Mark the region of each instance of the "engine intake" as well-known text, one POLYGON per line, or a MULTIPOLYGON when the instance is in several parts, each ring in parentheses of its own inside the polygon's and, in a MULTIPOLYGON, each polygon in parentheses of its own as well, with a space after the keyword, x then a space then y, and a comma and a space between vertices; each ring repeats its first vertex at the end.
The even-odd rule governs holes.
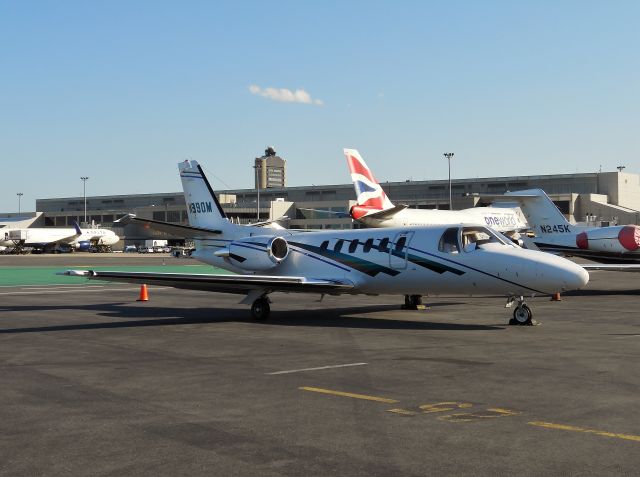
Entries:
POLYGON ((227 249, 216 252, 216 255, 223 256, 231 264, 244 270, 253 271, 261 271, 268 270, 277 266, 288 257, 289 251, 289 247, 287 241, 282 237, 267 237, 255 236, 230 243, 227 249))

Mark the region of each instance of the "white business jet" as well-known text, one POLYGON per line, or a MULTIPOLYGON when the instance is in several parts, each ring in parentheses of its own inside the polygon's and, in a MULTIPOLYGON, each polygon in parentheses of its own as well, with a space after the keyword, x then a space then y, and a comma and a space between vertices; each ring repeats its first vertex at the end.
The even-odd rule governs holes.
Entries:
POLYGON ((527 324, 531 323, 531 310, 524 302, 524 296, 544 295, 583 287, 588 281, 588 275, 583 268, 563 258, 537 251, 522 249, 489 228, 479 225, 452 225, 377 229, 337 230, 310 232, 242 226, 231 223, 226 217, 201 167, 196 161, 185 161, 179 165, 190 225, 184 226, 155 222, 129 216, 124 220, 147 224, 151 227, 194 239, 196 247, 193 257, 203 262, 237 273, 232 275, 69 270, 62 274, 101 280, 148 284, 245 295, 241 303, 250 304, 253 317, 259 320, 267 319, 270 309, 268 294, 274 292, 296 292, 326 294, 421 294, 425 293, 498 294, 508 297, 508 304, 516 303, 513 323, 527 324))
POLYGON ((543 190, 539 189, 506 192, 503 196, 493 197, 497 201, 516 202, 521 208, 536 235, 530 240, 525 239, 526 244, 547 252, 584 258, 598 262, 612 264, 608 267, 586 265, 586 269, 600 269, 637 271, 637 267, 629 266, 640 264, 640 227, 636 225, 611 226, 605 227, 582 226, 571 224, 564 216, 543 190), (630 265, 626 268, 619 265, 630 265))
POLYGON ((352 181, 356 192, 357 202, 350 210, 350 214, 353 219, 370 227, 394 227, 445 224, 455 224, 474 223, 483 224, 503 233, 510 234, 529 228, 518 207, 478 207, 461 210, 453 210, 409 209, 407 205, 394 205, 389 199, 358 151, 354 149, 344 149, 352 181))

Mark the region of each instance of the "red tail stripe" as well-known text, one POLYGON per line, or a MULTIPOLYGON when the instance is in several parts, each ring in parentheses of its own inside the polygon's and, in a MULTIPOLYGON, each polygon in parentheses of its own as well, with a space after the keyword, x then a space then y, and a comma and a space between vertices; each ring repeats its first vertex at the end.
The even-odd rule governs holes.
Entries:
POLYGON ((383 198, 381 197, 375 197, 369 199, 362 203, 358 204, 359 205, 365 207, 381 210, 383 209, 383 198))
POLYGON ((355 173, 360 174, 375 183, 377 183, 370 170, 364 166, 362 164, 358 159, 351 155, 347 155, 350 171, 351 173, 355 173))

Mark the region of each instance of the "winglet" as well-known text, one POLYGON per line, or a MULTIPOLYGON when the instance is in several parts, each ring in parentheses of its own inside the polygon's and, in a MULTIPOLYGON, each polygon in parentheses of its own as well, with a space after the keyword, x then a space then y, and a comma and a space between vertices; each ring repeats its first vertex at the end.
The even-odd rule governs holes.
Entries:
POLYGON ((90 270, 68 270, 61 272, 57 272, 56 275, 67 276, 83 277, 87 277, 91 276, 95 273, 94 272, 90 270))

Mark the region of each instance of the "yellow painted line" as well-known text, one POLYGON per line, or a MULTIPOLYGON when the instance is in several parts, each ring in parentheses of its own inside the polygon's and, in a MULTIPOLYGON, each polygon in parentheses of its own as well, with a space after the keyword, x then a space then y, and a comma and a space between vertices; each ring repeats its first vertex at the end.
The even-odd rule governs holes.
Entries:
POLYGON ((313 387, 307 387, 305 386, 298 389, 302 390, 326 394, 339 396, 352 398, 393 404, 399 402, 398 400, 390 399, 381 397, 358 394, 345 392, 326 389, 313 387))
POLYGON ((501 408, 487 408, 487 411, 494 412, 503 415, 518 415, 522 413, 519 411, 515 411, 507 409, 501 408))
POLYGON ((417 414, 417 412, 412 411, 400 408, 394 408, 387 411, 394 413, 407 416, 413 416, 417 414))
POLYGON ((561 430, 585 433, 593 434, 605 437, 610 437, 640 442, 640 436, 636 435, 616 433, 585 428, 574 426, 538 421, 532 421, 527 423, 533 426, 561 430))

